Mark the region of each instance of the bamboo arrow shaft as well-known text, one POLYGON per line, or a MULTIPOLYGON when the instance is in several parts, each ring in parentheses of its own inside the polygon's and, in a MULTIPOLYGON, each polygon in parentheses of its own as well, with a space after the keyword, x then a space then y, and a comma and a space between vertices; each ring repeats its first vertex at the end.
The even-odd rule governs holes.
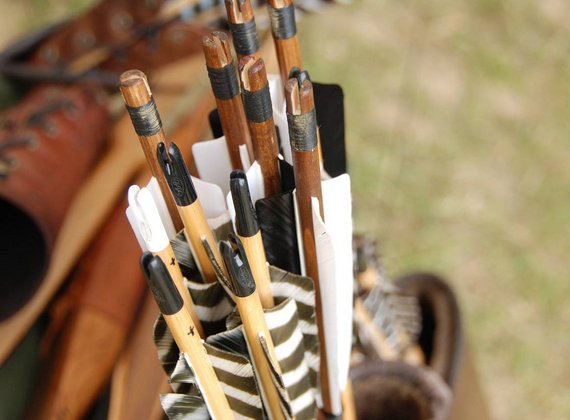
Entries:
POLYGON ((270 365, 267 360, 259 338, 261 334, 266 341, 268 349, 274 365, 280 374, 280 370, 271 336, 267 327, 258 293, 255 291, 250 296, 244 297, 235 297, 235 302, 241 317, 246 338, 251 354, 254 365, 254 369, 259 381, 263 400, 269 412, 269 418, 279 420, 284 419, 281 406, 279 393, 273 381, 270 365))
POLYGON ((188 312, 183 310, 173 315, 163 315, 166 322, 181 352, 186 353, 190 362, 192 370, 198 383, 203 397, 208 407, 210 415, 215 419, 223 419, 234 418, 231 409, 217 377, 199 337, 195 332, 195 326, 188 312))
POLYGON ((165 265, 174 283, 184 302, 184 306, 190 315, 197 332, 199 336, 203 338, 205 337, 201 322, 198 316, 193 302, 189 292, 184 283, 183 276, 173 250, 170 245, 161 251, 152 254, 159 256, 165 265))
POLYGON ((250 237, 246 237, 238 236, 242 243, 255 281, 257 293, 258 293, 263 308, 272 308, 275 304, 272 291, 269 270, 260 231, 250 237))
POLYGON ((178 207, 184 226, 186 238, 191 246, 191 250, 196 262, 205 282, 215 282, 217 279, 213 266, 202 244, 202 238, 206 239, 210 246, 218 263, 223 267, 223 262, 214 236, 208 224, 202 207, 198 199, 195 202, 187 206, 182 207, 178 207))

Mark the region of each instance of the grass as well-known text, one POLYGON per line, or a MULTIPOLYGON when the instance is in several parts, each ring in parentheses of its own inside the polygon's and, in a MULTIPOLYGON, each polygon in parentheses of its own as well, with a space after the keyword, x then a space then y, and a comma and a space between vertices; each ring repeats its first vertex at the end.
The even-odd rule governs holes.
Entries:
POLYGON ((393 275, 417 269, 441 272, 456 286, 484 385, 494 417, 504 419, 567 418, 570 414, 570 399, 566 391, 570 365, 565 355, 570 346, 567 330, 570 310, 564 308, 569 291, 570 217, 568 211, 570 178, 568 149, 570 66, 567 57, 570 47, 570 31, 565 23, 570 16, 570 8, 565 1, 492 0, 415 2, 363 0, 346 7, 332 7, 321 15, 306 16, 300 26, 305 64, 315 80, 341 83, 346 95, 349 161, 353 184, 356 228, 374 235, 381 246, 387 270, 393 275))
MULTIPOLYGON (((568 393, 570 334, 570 307, 566 301, 570 293, 568 256, 570 252, 569 184, 570 82, 570 6, 566 0, 433 0, 429 1, 357 0, 351 5, 329 7, 321 14, 304 16, 300 26, 305 64, 316 81, 338 83, 345 88, 349 162, 353 183, 355 221, 357 229, 377 237, 389 273, 394 276, 413 270, 432 270, 446 275, 457 289, 482 380, 495 419, 569 418, 570 400, 568 393)), ((5 24, 0 26, 0 37, 5 44, 12 34, 40 26, 43 22, 82 10, 91 0, 31 0, 16 2, 2 0, 5 24)))

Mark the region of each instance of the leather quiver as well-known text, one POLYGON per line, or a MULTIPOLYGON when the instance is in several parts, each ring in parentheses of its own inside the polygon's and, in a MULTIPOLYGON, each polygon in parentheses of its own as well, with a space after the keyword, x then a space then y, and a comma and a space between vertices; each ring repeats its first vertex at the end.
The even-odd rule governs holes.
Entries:
MULTIPOLYGON (((445 280, 431 273, 413 273, 397 279, 394 283, 402 296, 414 297, 420 310, 421 329, 414 336, 425 359, 425 365, 413 365, 400 360, 390 361, 366 359, 352 367, 351 371, 357 415, 359 419, 439 419, 448 419, 453 403, 454 386, 459 372, 463 353, 463 333, 459 307, 454 293, 445 280)), ((368 261, 364 266, 377 263, 368 261)))
POLYGON ((448 386, 439 375, 427 367, 412 366, 402 362, 372 361, 366 361, 352 368, 351 374, 357 418, 361 420, 391 420, 395 419, 418 420, 443 420, 447 418, 450 410, 452 399, 451 391, 448 386))
POLYGON ((430 273, 417 272, 398 278, 395 282, 396 286, 402 289, 404 293, 407 293, 417 298, 421 311, 422 327, 418 337, 418 342, 426 359, 426 363, 448 383, 450 387, 454 386, 460 367, 463 350, 463 331, 459 306, 455 294, 447 282, 440 277, 430 273))
POLYGON ((0 230, 2 237, 0 244, 0 261, 2 268, 0 279, 0 320, 9 317, 27 302, 39 285, 45 273, 56 237, 71 200, 103 146, 109 121, 109 117, 103 98, 92 89, 86 86, 67 87, 52 85, 34 88, 17 106, 0 113, 0 230))
POLYGON ((138 68, 147 73, 161 66, 202 51, 201 38, 211 30, 207 28, 203 19, 186 20, 179 18, 163 18, 160 12, 165 0, 150 1, 106 0, 97 4, 83 15, 71 20, 63 22, 29 35, 13 44, 0 55, 0 72, 14 80, 26 83, 44 81, 70 82, 87 81, 115 89, 120 73, 132 68, 138 68))

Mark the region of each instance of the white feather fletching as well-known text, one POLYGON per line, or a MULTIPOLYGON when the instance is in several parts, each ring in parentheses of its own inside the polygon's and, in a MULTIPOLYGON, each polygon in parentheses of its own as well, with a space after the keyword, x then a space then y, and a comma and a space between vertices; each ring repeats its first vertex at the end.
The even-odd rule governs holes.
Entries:
MULTIPOLYGON (((129 188, 128 195, 129 206, 131 209, 131 218, 134 218, 136 225, 138 229, 138 233, 144 242, 149 252, 158 252, 163 250, 169 245, 169 239, 163 225, 157 208, 150 192, 146 187, 141 189, 137 186, 133 185, 129 188)), ((134 234, 137 235, 136 229, 134 234)))
POLYGON ((165 201, 161 191, 157 180, 155 177, 151 177, 146 187, 151 194, 158 210, 162 223, 167 233, 168 239, 173 239, 177 233, 165 201))
POLYGON ((325 221, 320 217, 319 203, 316 198, 312 198, 313 224, 316 244, 325 338, 327 343, 327 357, 333 414, 340 415, 342 411, 340 396, 346 386, 349 368, 352 331, 353 264, 352 245, 352 223, 350 178, 346 173, 338 177, 322 182, 324 215, 325 221))
POLYGON ((232 167, 226 141, 224 136, 215 139, 203 141, 193 144, 192 151, 194 159, 200 178, 204 181, 218 185, 222 190, 224 195, 229 192, 229 179, 232 167))

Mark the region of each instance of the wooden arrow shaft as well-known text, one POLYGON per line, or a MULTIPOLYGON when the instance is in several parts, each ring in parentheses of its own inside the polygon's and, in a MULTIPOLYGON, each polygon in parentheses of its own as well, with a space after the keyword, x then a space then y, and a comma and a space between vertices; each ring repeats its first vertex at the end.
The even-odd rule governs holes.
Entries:
POLYGON ((222 389, 221 384, 217 377, 199 337, 195 330, 195 326, 188 312, 182 310, 173 315, 163 315, 166 322, 181 352, 186 353, 191 364, 191 368, 197 380, 202 395, 208 407, 210 415, 215 419, 225 419, 234 418, 226 397, 222 389))
POLYGON ((242 243, 247 257, 261 302, 263 308, 271 308, 275 305, 271 288, 271 283, 269 270, 260 231, 256 234, 250 237, 246 237, 238 236, 242 243))
POLYGON ((158 255, 165 265, 174 283, 184 302, 184 306, 189 313, 196 328, 196 330, 200 337, 205 338, 204 332, 199 318, 196 312, 195 307, 187 287, 185 286, 183 276, 173 250, 169 244, 166 248, 159 252, 154 253, 154 255, 158 255))
POLYGON ((202 244, 202 238, 205 238, 213 252, 216 259, 222 268, 223 262, 215 239, 213 233, 208 224, 202 207, 198 199, 195 202, 187 206, 182 207, 178 207, 181 216, 184 224, 185 234, 191 248, 192 253, 205 282, 215 282, 217 279, 213 266, 202 244))
POLYGON ((281 406, 279 393, 273 381, 270 367, 259 339, 260 333, 265 338, 273 363, 280 372, 274 347, 264 316, 258 293, 256 291, 249 296, 243 298, 235 297, 235 301, 238 308, 243 325, 245 335, 254 365, 254 371, 259 381, 262 397, 271 419, 284 419, 281 406))

